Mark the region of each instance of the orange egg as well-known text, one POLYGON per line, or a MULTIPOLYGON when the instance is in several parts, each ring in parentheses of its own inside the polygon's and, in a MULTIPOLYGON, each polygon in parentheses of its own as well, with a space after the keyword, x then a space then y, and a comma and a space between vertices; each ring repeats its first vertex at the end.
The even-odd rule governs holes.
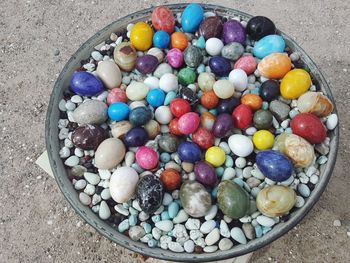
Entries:
POLYGON ((169 169, 165 169, 161 174, 160 176, 160 180, 162 183, 166 191, 172 191, 176 189, 180 186, 181 182, 181 178, 178 171, 174 169, 170 168, 169 169))
POLYGON ((173 118, 175 119, 172 119, 168 125, 169 129, 169 132, 174 135, 180 136, 184 135, 179 131, 178 126, 178 120, 180 119, 176 118, 173 118))
POLYGON ((183 51, 184 50, 185 50, 188 45, 188 41, 187 37, 184 33, 180 32, 174 32, 171 36, 171 47, 173 48, 177 48, 183 51))
POLYGON ((211 91, 204 92, 200 99, 200 101, 203 107, 208 108, 206 109, 211 109, 216 107, 219 101, 219 98, 218 98, 213 90, 209 90, 211 91))
POLYGON ((216 118, 215 117, 212 113, 208 112, 203 112, 200 117, 201 125, 201 126, 210 131, 211 131, 216 118))
POLYGON ((263 102, 261 97, 255 94, 245 94, 241 99, 241 103, 249 107, 253 110, 257 110, 261 108, 263 102))
POLYGON ((258 65, 258 69, 261 75, 267 78, 272 79, 279 79, 284 77, 291 69, 291 61, 287 54, 280 53, 274 53, 267 56, 262 60, 260 61, 258 65))

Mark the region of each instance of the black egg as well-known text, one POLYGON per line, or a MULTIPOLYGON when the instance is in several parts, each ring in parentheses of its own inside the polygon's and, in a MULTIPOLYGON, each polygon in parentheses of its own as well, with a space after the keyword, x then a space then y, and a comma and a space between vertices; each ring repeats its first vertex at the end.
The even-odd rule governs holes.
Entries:
POLYGON ((268 35, 275 34, 276 30, 276 28, 274 24, 269 18, 262 16, 255 16, 248 21, 246 28, 246 32, 250 37, 250 38, 254 40, 258 40, 268 35))
POLYGON ((181 97, 186 100, 189 101, 191 105, 193 105, 197 103, 198 102, 198 98, 195 92, 194 91, 187 87, 182 87, 179 92, 181 97))
POLYGON ((279 84, 277 81, 273 80, 268 80, 264 82, 263 82, 260 89, 260 95, 263 100, 269 102, 278 98, 280 94, 280 89, 279 84))
POLYGON ((235 98, 236 97, 232 97, 228 99, 220 99, 218 104, 217 106, 217 110, 218 114, 225 113, 231 114, 233 111, 240 103, 239 99, 235 98))
POLYGON ((164 191, 163 186, 159 178, 156 176, 152 174, 147 174, 142 177, 139 181, 137 185, 136 194, 137 199, 142 210, 147 213, 151 214, 157 210, 161 205, 162 204, 163 196, 164 191))

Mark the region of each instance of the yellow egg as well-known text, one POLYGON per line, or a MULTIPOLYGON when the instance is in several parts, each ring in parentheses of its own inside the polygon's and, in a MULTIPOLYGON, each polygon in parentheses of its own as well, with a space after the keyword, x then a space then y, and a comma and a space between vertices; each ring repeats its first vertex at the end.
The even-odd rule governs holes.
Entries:
POLYGON ((274 137, 272 133, 266 130, 258 130, 253 136, 253 142, 256 149, 260 150, 264 150, 272 148, 274 144, 274 137))
POLYGON ((311 78, 309 73, 303 69, 293 69, 286 74, 281 81, 280 90, 282 97, 286 99, 295 99, 299 97, 306 92, 309 88, 311 84, 311 78))
POLYGON ((219 147, 215 146, 212 146, 206 151, 205 158, 206 161, 216 167, 220 166, 225 162, 226 156, 224 150, 219 147))
POLYGON ((130 34, 130 41, 133 46, 138 50, 143 51, 148 50, 151 46, 152 44, 153 30, 147 23, 141 22, 137 22, 133 27, 130 34))

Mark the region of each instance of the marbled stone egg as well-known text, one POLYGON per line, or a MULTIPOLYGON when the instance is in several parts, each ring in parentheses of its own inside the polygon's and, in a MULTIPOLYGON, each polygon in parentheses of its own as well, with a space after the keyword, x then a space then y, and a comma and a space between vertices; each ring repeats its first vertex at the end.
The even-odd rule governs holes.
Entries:
POLYGON ((123 143, 120 139, 114 138, 109 138, 105 140, 98 146, 98 147, 95 153, 95 166, 100 169, 111 169, 117 166, 124 159, 125 153, 125 147, 123 143))
POLYGON ((136 62, 137 57, 137 53, 135 49, 131 44, 130 42, 123 42, 117 46, 114 50, 114 60, 119 67, 124 71, 129 71, 133 70, 136 62))
POLYGON ((183 207, 187 214, 193 217, 197 218, 205 216, 209 212, 211 205, 211 196, 206 190, 203 185, 195 181, 187 181, 182 184, 180 191, 180 200, 183 207))
POLYGON ((107 120, 107 106, 104 102, 97 100, 88 100, 81 104, 75 109, 73 113, 73 117, 74 121, 78 123, 83 125, 86 124, 101 124, 107 120))
POLYGON ((119 203, 124 203, 129 201, 134 194, 135 192, 137 183, 139 179, 138 173, 132 168, 130 167, 122 166, 124 167, 120 167, 115 171, 114 171, 110 179, 109 189, 110 191, 111 196, 113 200, 119 203))
POLYGON ((148 174, 144 176, 139 180, 139 181, 136 188, 136 197, 141 208, 145 213, 150 214, 154 212, 160 207, 162 203, 164 190, 159 178, 156 176, 152 174, 148 174))
POLYGON ((105 140, 107 134, 105 130, 99 126, 97 125, 85 125, 77 128, 73 131, 72 136, 72 141, 75 146, 84 150, 96 150, 97 148, 103 140, 105 140))

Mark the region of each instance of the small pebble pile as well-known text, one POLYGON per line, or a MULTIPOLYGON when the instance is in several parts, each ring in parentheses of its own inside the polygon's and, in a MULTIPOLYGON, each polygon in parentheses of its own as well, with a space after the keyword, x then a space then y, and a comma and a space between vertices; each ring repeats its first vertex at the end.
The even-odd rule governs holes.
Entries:
POLYGON ((150 20, 129 24, 124 32, 112 33, 105 42, 98 46, 73 74, 69 86, 58 106, 61 112, 59 123, 59 137, 62 147, 59 152, 82 204, 90 207, 102 220, 106 220, 119 232, 129 236, 132 240, 146 243, 150 248, 158 247, 176 252, 198 253, 228 250, 239 244, 245 244, 264 235, 280 222, 287 221, 291 212, 303 206, 317 185, 322 167, 327 162, 330 140, 329 133, 337 126, 338 120, 331 102, 322 91, 298 53, 289 48, 270 19, 258 15, 245 22, 239 17, 221 17, 212 12, 204 12, 199 4, 189 4, 182 13, 174 14, 166 7, 161 6, 154 9, 150 20))

